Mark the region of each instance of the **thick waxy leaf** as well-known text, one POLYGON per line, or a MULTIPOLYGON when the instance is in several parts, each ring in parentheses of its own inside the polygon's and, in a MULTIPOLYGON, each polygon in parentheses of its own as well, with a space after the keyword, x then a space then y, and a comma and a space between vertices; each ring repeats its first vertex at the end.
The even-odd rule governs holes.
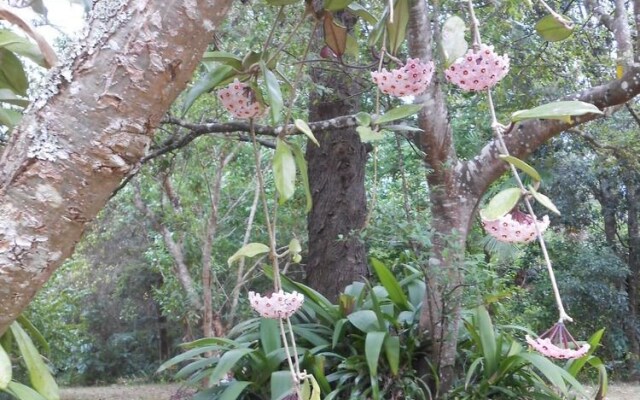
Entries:
POLYGON ((43 396, 46 400, 58 400, 60 399, 58 386, 50 373, 41 356, 28 335, 16 321, 10 327, 15 340, 19 348, 28 371, 31 383, 34 389, 43 396))
POLYGON ((0 348, 0 389, 6 389, 8 385, 12 378, 12 366, 11 361, 7 353, 1 345, 0 348))
POLYGON ((360 137, 360 140, 364 143, 374 142, 382 139, 383 137, 382 133, 378 131, 374 131, 373 129, 368 126, 359 126, 355 128, 360 137))
POLYGON ((275 125, 281 120, 281 111, 283 107, 283 99, 279 83, 274 73, 270 71, 264 61, 260 61, 260 65, 265 83, 267 88, 267 96, 272 123, 275 125))
POLYGON ((281 348, 282 344, 279 328, 278 321, 274 319, 261 318, 260 325, 260 342, 265 354, 268 354, 281 348))
POLYGON ((10 104, 19 106, 24 107, 28 106, 29 102, 27 99, 18 96, 13 92, 9 89, 0 89, 0 102, 4 102, 10 104))
POLYGON ((22 113, 11 109, 0 108, 0 124, 7 126, 7 127, 12 128, 19 123, 22 117, 22 113))
POLYGON ((402 119, 415 114, 420 111, 424 106, 420 104, 405 104, 394 108, 388 111, 384 114, 377 118, 374 122, 376 124, 382 124, 397 120, 402 119))
POLYGON ((198 98, 203 94, 209 92, 221 83, 228 79, 232 78, 235 74, 233 67, 226 65, 220 65, 209 72, 197 81, 186 93, 182 109, 185 114, 195 101, 198 98))
POLYGON ((309 126, 308 125, 304 120, 299 119, 295 119, 294 123, 297 129, 303 133, 312 141, 318 146, 320 145, 309 126))
POLYGON ((216 62, 230 66, 238 70, 242 70, 242 59, 234 54, 232 53, 221 51, 213 51, 209 52, 205 52, 202 61, 205 62, 216 62))
POLYGON ((6 389, 6 391, 16 398, 20 400, 48 400, 36 391, 29 387, 14 381, 11 381, 6 389))
POLYGON ((358 112, 355 116, 355 118, 358 124, 362 126, 369 126, 371 123, 371 115, 367 113, 363 112, 358 112))
POLYGON ((332 14, 326 11, 325 13, 323 25, 324 29, 324 38, 327 45, 339 59, 345 52, 347 44, 347 28, 338 24, 334 19, 332 14))
POLYGON ((250 385, 252 382, 242 381, 237 381, 233 380, 229 385, 222 394, 218 398, 218 400, 237 400, 240 396, 246 387, 250 385))
POLYGON ((494 328, 488 312, 485 307, 481 306, 476 309, 476 314, 479 337, 485 362, 485 374, 489 377, 497 370, 498 356, 494 328))
POLYGON ((509 188, 500 192, 493 197, 485 208, 480 211, 482 218, 492 221, 501 218, 513 209, 520 199, 522 193, 519 188, 509 188))
POLYGON ((356 328, 366 333, 375 331, 379 331, 379 326, 378 319, 375 312, 371 310, 359 310, 348 315, 347 318, 356 328))
POLYGON ((562 41, 570 36, 573 32, 574 25, 568 17, 562 16, 565 21, 560 21, 558 17, 550 14, 542 18, 535 26, 537 32, 544 40, 552 42, 562 41))
POLYGON ((357 3, 352 3, 347 7, 350 12, 356 15, 364 20, 368 23, 372 25, 376 25, 378 21, 375 16, 372 15, 366 8, 361 5, 357 3))
POLYGON ((540 193, 536 191, 534 187, 530 186, 528 188, 531 193, 538 202, 545 207, 551 211, 559 215, 561 215, 560 211, 557 208, 549 198, 543 194, 540 193))
POLYGON ((379 399, 378 386, 377 368, 381 352, 387 333, 385 332, 376 332, 367 333, 365 341, 365 354, 371 378, 371 384, 373 391, 373 399, 379 399))
POLYGON ((390 298, 396 306, 402 310, 406 310, 410 309, 408 300, 399 283, 389 269, 381 262, 372 257, 370 261, 378 278, 387 291, 390 298))
POLYGON ((291 373, 290 371, 276 371, 271 374, 271 400, 282 400, 293 392, 294 389, 293 384, 291 373))
POLYGON ((387 22, 386 26, 387 28, 388 50, 391 54, 395 55, 401 46, 405 38, 409 19, 409 0, 396 0, 393 11, 393 23, 387 22))
POLYGON ((209 377, 209 381, 212 385, 217 383, 228 374, 229 371, 236 365, 238 361, 246 355, 254 351, 253 349, 245 348, 238 348, 225 351, 220 358, 216 366, 212 372, 209 377))
POLYGON ((387 336, 384 342, 384 346, 386 357, 390 367, 391 371, 394 376, 398 374, 399 370, 400 356, 400 338, 397 336, 387 336))
POLYGON ((296 168, 296 162, 290 146, 281 139, 276 139, 276 148, 273 160, 273 170, 276 188, 279 195, 279 201, 281 205, 283 203, 293 196, 295 190, 296 168))
POLYGON ((306 212, 310 212, 313 204, 310 188, 308 174, 308 169, 306 160, 304 154, 299 146, 295 143, 291 143, 290 146, 295 158, 296 165, 300 173, 301 180, 305 191, 306 203, 306 212))
POLYGON ((445 53, 446 65, 450 65, 467 52, 468 48, 468 44, 465 38, 466 25, 463 19, 457 16, 452 16, 445 21, 442 30, 442 46, 445 53))
POLYGON ((538 172, 531 166, 524 161, 512 156, 506 155, 500 155, 499 157, 505 161, 513 165, 524 172, 536 181, 541 181, 541 178, 538 172))
POLYGON ((604 114, 597 107, 592 104, 579 101, 560 101, 542 105, 528 110, 521 110, 512 114, 511 120, 514 122, 530 119, 555 119, 570 123, 572 116, 578 116, 590 113, 599 114, 604 114))
POLYGON ((243 257, 253 257, 257 255, 262 254, 269 252, 269 247, 261 243, 249 243, 241 248, 228 259, 228 265, 230 266, 236 261, 243 257))
POLYGON ((6 49, 0 48, 0 87, 4 87, 9 89, 15 93, 22 96, 26 96, 29 83, 21 62, 14 53, 6 49))
POLYGON ((353 0, 325 0, 324 3, 324 9, 332 11, 338 11, 342 10, 348 6, 349 4, 353 2, 353 0))
POLYGON ((302 250, 301 245, 299 240, 295 238, 294 238, 290 240, 290 242, 288 248, 291 253, 296 254, 300 253, 302 250))
POLYGON ((49 68, 57 64, 57 59, 55 53, 44 38, 38 33, 33 30, 28 24, 15 14, 0 5, 0 19, 5 19, 18 26, 26 33, 34 39, 38 45, 35 45, 27 39, 9 30, 4 29, 0 30, 0 46, 12 52, 30 59, 42 67, 49 68))

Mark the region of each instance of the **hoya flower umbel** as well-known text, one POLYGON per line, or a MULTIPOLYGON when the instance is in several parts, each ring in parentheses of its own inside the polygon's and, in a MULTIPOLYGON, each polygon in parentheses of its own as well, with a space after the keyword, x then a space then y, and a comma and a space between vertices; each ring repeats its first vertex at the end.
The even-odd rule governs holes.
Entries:
POLYGON ((526 340, 530 346, 542 354, 548 357, 565 360, 579 358, 585 355, 590 350, 590 345, 587 343, 581 345, 576 342, 571 335, 562 322, 558 322, 551 328, 539 337, 535 339, 526 334, 526 340))
POLYGON ((218 96, 224 107, 236 118, 255 118, 261 116, 264 111, 264 107, 256 98, 255 93, 250 86, 235 79, 230 85, 225 88, 218 91, 218 96))
POLYGON ((424 63, 417 59, 408 59, 406 64, 402 67, 389 71, 383 69, 379 72, 371 72, 372 78, 379 88, 383 93, 398 97, 421 94, 425 91, 432 78, 434 67, 431 61, 424 63))
POLYGON ((282 319, 287 318, 294 314, 301 306, 304 301, 304 296, 298 292, 286 293, 281 290, 263 298, 260 294, 250 291, 249 294, 249 300, 252 308, 259 313, 262 317, 274 319, 282 319))
POLYGON ((509 67, 509 59, 507 55, 501 56, 497 55, 493 50, 493 46, 489 46, 482 44, 476 49, 472 48, 462 57, 457 60, 444 72, 447 79, 465 91, 479 91, 486 90, 492 87, 508 73, 509 67))
MULTIPOLYGON (((499 241, 511 243, 528 243, 536 238, 536 232, 534 222, 534 218, 530 215, 518 210, 515 210, 498 219, 494 220, 487 220, 482 217, 482 224, 486 232, 497 239, 499 241)), ((541 234, 548 228, 550 222, 548 216, 545 215, 541 220, 536 220, 541 234)))

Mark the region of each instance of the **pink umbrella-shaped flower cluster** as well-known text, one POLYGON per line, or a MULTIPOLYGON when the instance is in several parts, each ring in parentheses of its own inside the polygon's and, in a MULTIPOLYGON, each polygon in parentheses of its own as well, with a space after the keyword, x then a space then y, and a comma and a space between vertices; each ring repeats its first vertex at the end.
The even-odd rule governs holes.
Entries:
POLYGON ((419 95, 425 91, 431 80, 434 69, 433 62, 422 62, 418 59, 408 59, 404 66, 390 71, 384 69, 379 72, 371 72, 372 79, 383 93, 398 97, 413 95, 419 95))
POLYGON ((497 55, 493 50, 493 46, 489 46, 481 44, 478 49, 471 49, 462 57, 457 60, 444 72, 447 79, 465 91, 479 91, 486 90, 492 87, 508 73, 509 69, 509 59, 507 55, 501 56, 497 55))
MULTIPOLYGON (((482 224, 486 232, 495 238, 499 241, 510 243, 528 243, 536 238, 536 231, 533 217, 518 210, 515 210, 498 219, 490 220, 482 219, 482 224)), ((536 220, 541 233, 545 231, 548 227, 550 222, 548 216, 544 216, 541 220, 536 220)))
POLYGON ((302 305, 304 301, 304 296, 297 292, 287 293, 281 290, 270 295, 262 297, 261 295, 252 291, 249 292, 249 300, 252 308, 265 318, 278 319, 283 319, 288 318, 296 312, 302 305))
POLYGON ((545 356, 563 360, 580 358, 589 352, 590 346, 588 343, 581 345, 575 341, 562 322, 558 322, 554 326, 539 337, 535 339, 528 335, 526 336, 526 340, 530 346, 545 356))
POLYGON ((254 118, 259 117, 264 113, 265 109, 263 105, 256 100, 255 92, 253 90, 250 86, 236 79, 229 85, 218 92, 218 97, 227 111, 228 111, 236 118, 254 118))

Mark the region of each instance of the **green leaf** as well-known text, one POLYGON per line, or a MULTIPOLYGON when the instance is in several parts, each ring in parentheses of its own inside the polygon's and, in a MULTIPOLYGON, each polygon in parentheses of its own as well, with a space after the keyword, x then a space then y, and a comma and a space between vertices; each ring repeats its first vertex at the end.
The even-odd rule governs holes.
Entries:
POLYGON ((499 219, 505 215, 515 207, 520 199, 522 192, 519 188, 510 188, 503 190, 494 196, 486 207, 480 211, 480 213, 483 219, 491 221, 499 219))
POLYGON ((350 3, 347 8, 348 8, 350 12, 358 16, 371 25, 377 25, 378 21, 366 8, 361 5, 357 3, 350 3))
POLYGON ((223 82, 228 79, 232 78, 236 73, 232 67, 227 65, 220 65, 209 72, 201 78, 186 92, 182 109, 183 114, 185 114, 197 99, 202 95, 209 92, 223 82))
POLYGON ((574 25, 570 18, 563 16, 564 21, 562 21, 556 16, 549 14, 536 23, 535 28, 538 34, 545 40, 551 42, 555 42, 564 40, 571 36, 573 32, 574 25))
POLYGON ((282 345, 279 328, 278 321, 274 319, 262 318, 260 322, 260 342, 265 354, 268 354, 282 347, 282 345))
POLYGON ((8 128, 12 128, 20 122, 22 118, 22 113, 11 109, 0 108, 0 124, 7 126, 8 128))
POLYGON ((299 254, 302 250, 301 245, 299 240, 295 238, 294 238, 292 239, 291 239, 289 244, 288 247, 289 252, 295 254, 299 254))
POLYGON ((25 107, 29 105, 29 101, 22 97, 17 96, 14 92, 9 89, 4 88, 0 90, 0 102, 3 102, 21 107, 25 107))
POLYGON ((266 253, 270 250, 268 246, 264 244, 260 243, 249 243, 241 248, 232 255, 227 261, 229 266, 230 266, 236 261, 243 257, 253 257, 257 255, 266 253))
POLYGON ((229 52, 221 51, 210 51, 204 53, 202 60, 204 62, 217 62, 222 64, 227 65, 237 70, 242 70, 242 59, 234 54, 229 52))
POLYGON ((551 211, 557 214, 557 215, 561 215, 560 211, 557 208, 553 203, 547 196, 536 191, 534 187, 530 186, 528 186, 528 188, 531 193, 536 200, 537 201, 542 205, 551 211))
POLYGON ((50 354, 50 347, 43 334, 32 324, 28 318, 27 318, 22 314, 18 316, 17 320, 19 323, 37 345, 42 349, 45 354, 50 354))
POLYGON ((304 154, 299 146, 295 143, 291 143, 290 146, 295 158, 296 165, 300 173, 301 180, 305 191, 306 203, 306 213, 310 212, 313 205, 312 195, 311 194, 308 173, 308 169, 306 160, 304 154))
POLYGON ((456 16, 452 16, 446 20, 442 28, 442 45, 445 55, 445 65, 450 65, 467 52, 468 48, 468 44, 465 38, 466 25, 463 19, 457 16, 456 16))
POLYGON ((26 96, 29 82, 23 67, 22 63, 14 53, 4 48, 0 48, 0 87, 8 88, 15 93, 22 96, 26 96))
POLYGON ((275 6, 282 6, 294 4, 300 2, 300 0, 266 0, 267 4, 275 6))
POLYGON ((393 376, 397 376, 399 371, 400 355, 400 338, 397 336, 392 336, 388 335, 384 342, 384 347, 387 360, 393 376))
POLYGON ((321 400, 321 390, 319 385, 317 381, 313 375, 309 375, 307 379, 311 381, 312 387, 312 391, 309 400, 321 400))
POLYGON ((0 47, 22 56, 27 57, 42 67, 46 67, 47 65, 43 56, 38 46, 33 43, 28 39, 6 29, 0 29, 0 47))
POLYGON ((35 390, 48 400, 60 400, 58 387, 49 370, 35 346, 30 338, 20 325, 19 323, 15 322, 9 327, 19 348, 28 371, 31 383, 35 390))
POLYGON ((371 258, 370 262, 380 282, 385 288, 394 304, 402 310, 408 310, 410 309, 408 300, 399 283, 389 269, 381 262, 375 258, 371 258))
POLYGON ((542 180, 538 172, 534 168, 524 161, 512 156, 508 155, 500 155, 499 157, 503 160, 513 165, 518 168, 524 172, 536 181, 540 181, 542 180))
POLYGON ((423 132, 423 130, 419 128, 403 124, 398 124, 400 125, 385 125, 384 128, 386 130, 400 132, 423 132))
POLYGON ((374 130, 368 126, 357 126, 356 130, 360 137, 361 142, 366 143, 382 140, 384 136, 381 132, 374 130))
POLYGON ((11 381, 5 390, 19 400, 49 400, 31 388, 15 381, 11 381))
POLYGON ((237 400, 245 389, 247 387, 251 384, 251 382, 243 381, 239 381, 233 380, 235 381, 230 382, 228 386, 224 391, 217 399, 220 400, 237 400))
POLYGON ((320 145, 307 123, 303 120, 299 119, 294 119, 294 123, 297 129, 303 133, 312 141, 318 146, 320 146, 320 145))
POLYGON ((350 4, 354 1, 352 0, 325 0, 324 3, 324 8, 325 10, 334 11, 339 11, 344 9, 350 4))
POLYGON ((12 365, 9 356, 2 346, 0 346, 0 389, 6 389, 8 385, 12 378, 12 365))
POLYGON ((293 385, 292 376, 290 371, 276 371, 271 374, 271 400, 281 400, 290 394, 291 394, 294 388, 293 385))
POLYGON ((484 306, 480 306, 476 310, 477 323, 482 351, 485 361, 484 372, 486 377, 488 378, 493 375, 497 368, 497 350, 495 334, 492 322, 488 312, 484 306))
POLYGON ((260 62, 260 66, 267 89, 267 98, 269 102, 269 108, 272 122, 275 126, 281 120, 281 113, 283 106, 283 99, 279 83, 276 76, 268 68, 263 59, 260 62))
POLYGON ((332 349, 335 349, 337 346, 342 340, 344 336, 345 330, 345 325, 349 320, 346 318, 342 319, 340 319, 335 325, 334 330, 332 336, 332 349))
POLYGON ((347 316, 347 318, 355 327, 363 332, 367 333, 375 331, 379 331, 379 326, 378 319, 375 312, 371 310, 360 310, 352 313, 347 316))
POLYGON ((279 195, 279 203, 282 204, 292 197, 295 191, 296 169, 296 162, 290 145, 281 139, 276 139, 276 149, 274 155, 272 166, 276 188, 279 195))
POLYGON ((393 11, 394 11, 393 16, 394 18, 392 23, 387 22, 388 51, 393 55, 396 55, 402 44, 405 38, 409 19, 409 0, 396 0, 393 11))
POLYGON ((383 344, 388 333, 384 332, 375 331, 367 333, 365 341, 365 355, 368 367, 370 372, 371 386, 373 390, 373 400, 379 400, 379 394, 377 370, 379 359, 383 344))
POLYGON ((578 101, 560 101, 542 105, 532 109, 516 111, 512 115, 511 120, 514 122, 531 119, 553 119, 560 120, 567 123, 571 123, 571 116, 578 116, 590 113, 603 115, 603 113, 594 105, 589 103, 578 101))
POLYGON ((370 114, 365 112, 358 112, 355 116, 356 122, 361 126, 370 126, 372 120, 370 114))
POLYGON ((420 111, 424 106, 420 104, 405 104, 394 108, 388 111, 384 114, 378 117, 374 122, 374 123, 379 125, 393 121, 397 120, 402 119, 415 114, 420 111))
POLYGON ((246 348, 239 348, 226 351, 220 358, 216 366, 212 372, 209 376, 209 383, 213 385, 218 383, 221 379, 225 377, 230 370, 236 365, 238 361, 248 354, 249 354, 255 351, 254 349, 246 348))

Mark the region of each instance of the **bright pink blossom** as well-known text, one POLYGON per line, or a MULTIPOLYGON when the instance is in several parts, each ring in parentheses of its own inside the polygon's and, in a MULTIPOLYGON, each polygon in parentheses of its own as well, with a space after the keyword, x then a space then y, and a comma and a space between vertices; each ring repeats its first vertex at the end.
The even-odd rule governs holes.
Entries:
POLYGON ((251 291, 249 293, 249 300, 252 308, 259 313, 262 317, 274 319, 282 319, 287 318, 294 314, 301 306, 304 301, 304 296, 298 292, 286 293, 281 290, 263 298, 261 295, 251 291))
POLYGON ((545 356, 563 360, 580 358, 586 354, 591 346, 587 343, 581 345, 576 342, 565 327, 563 323, 559 322, 539 337, 535 339, 526 334, 526 340, 530 346, 545 356))
MULTIPOLYGON (((533 218, 531 215, 515 210, 496 220, 490 220, 482 219, 482 224, 486 232, 497 239, 499 241, 511 243, 528 243, 536 238, 536 233, 533 218)), ((545 231, 548 227, 550 222, 548 216, 545 215, 541 220, 536 220, 541 233, 545 231)))
POLYGON ((432 78, 434 66, 432 61, 424 63, 417 59, 408 59, 406 64, 402 67, 389 71, 385 69, 379 72, 371 72, 372 79, 383 93, 399 97, 422 94, 425 91, 432 78))
POLYGON ((265 110, 262 104, 256 100, 254 91, 250 86, 235 79, 232 83, 225 88, 218 91, 218 96, 225 108, 236 118, 254 118, 259 117, 263 114, 265 110))
POLYGON ((492 87, 508 73, 509 69, 509 59, 507 55, 501 56, 497 55, 493 50, 493 46, 489 46, 482 44, 477 50, 471 49, 462 57, 457 60, 445 71, 445 75, 448 80, 466 91, 479 91, 486 90, 492 87))

